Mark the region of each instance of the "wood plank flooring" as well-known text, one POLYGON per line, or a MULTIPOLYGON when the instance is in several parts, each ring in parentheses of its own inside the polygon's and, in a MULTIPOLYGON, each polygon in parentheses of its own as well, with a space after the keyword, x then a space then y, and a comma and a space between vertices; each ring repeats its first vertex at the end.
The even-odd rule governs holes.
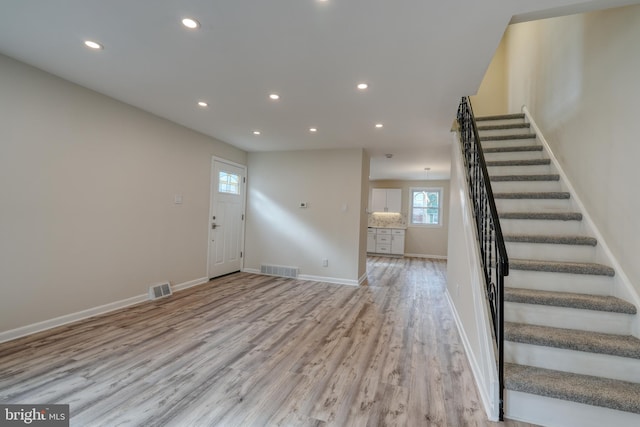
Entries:
POLYGON ((510 421, 503 424, 487 422, 451 313, 445 299, 446 262, 437 260, 373 257, 368 259, 368 286, 355 287, 238 273, 175 294, 167 299, 146 303, 0 345, 0 403, 70 403, 73 426, 494 426, 503 425, 524 427, 529 425, 510 421))

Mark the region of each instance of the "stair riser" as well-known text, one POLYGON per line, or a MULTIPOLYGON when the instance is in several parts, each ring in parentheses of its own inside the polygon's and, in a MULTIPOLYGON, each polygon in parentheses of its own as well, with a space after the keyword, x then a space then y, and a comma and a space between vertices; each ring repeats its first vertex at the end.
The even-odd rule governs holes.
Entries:
POLYGON ((601 377, 633 382, 640 382, 640 360, 631 358, 622 357, 542 346, 511 342, 507 341, 505 345, 505 360, 509 363, 515 363, 548 369, 601 377))
POLYGON ((610 427, 636 426, 640 425, 640 414, 631 413, 577 403, 519 392, 507 390, 505 394, 505 416, 510 419, 523 421, 543 426, 556 427, 578 426, 583 427, 610 427))
POLYGON ((525 160, 540 159, 547 158, 546 154, 541 151, 520 151, 518 152, 499 152, 485 153, 485 160, 488 161, 516 160, 525 160))
POLYGON ((510 287, 549 291, 581 293, 599 295, 611 295, 613 288, 613 278, 606 276, 587 275, 577 274, 519 270, 510 269, 509 275, 505 280, 506 285, 510 287))
POLYGON ((546 220, 521 220, 505 219, 501 218, 500 223, 504 234, 510 234, 525 233, 536 234, 583 234, 585 226, 583 221, 568 221, 546 220))
POLYGON ((528 174, 551 174, 556 173, 552 165, 533 165, 531 166, 488 166, 487 168, 489 175, 505 175, 528 174))
MULTIPOLYGON (((530 128, 524 127, 518 127, 520 128, 506 129, 484 130, 479 130, 479 134, 481 139, 485 136, 504 135, 511 135, 515 133, 518 134, 531 133, 530 128)), ((483 124, 479 126, 492 126, 487 124, 483 124)))
POLYGON ((491 184, 493 191, 497 193, 504 192, 557 192, 564 191, 558 181, 501 181, 497 182, 492 180, 491 184))
POLYGON ((505 302, 505 319, 509 322, 523 323, 560 328, 581 330, 622 335, 629 335, 631 330, 632 315, 607 312, 531 304, 505 302))
POLYGON ((572 206, 570 199, 496 199, 496 206, 499 212, 567 212, 571 210, 572 206))
POLYGON ((525 122, 524 118, 517 118, 515 119, 511 119, 489 120, 483 120, 477 121, 477 126, 490 126, 494 125, 515 124, 520 124, 525 123, 525 122))
MULTIPOLYGON (((524 243, 506 242, 507 252, 510 258, 541 260, 584 262, 597 262, 595 247, 590 246, 578 245, 551 244, 533 243, 524 243)), ((532 233, 527 229, 527 233, 532 233)))
POLYGON ((538 139, 529 135, 531 134, 523 134, 521 135, 512 135, 502 136, 498 138, 494 137, 490 137, 480 138, 481 143, 493 141, 519 141, 521 145, 527 145, 535 143, 538 139))
POLYGON ((482 141, 481 139, 481 144, 483 148, 506 147, 510 147, 526 145, 533 145, 538 144, 537 140, 533 139, 524 139, 522 140, 504 140, 494 141, 488 140, 482 141))

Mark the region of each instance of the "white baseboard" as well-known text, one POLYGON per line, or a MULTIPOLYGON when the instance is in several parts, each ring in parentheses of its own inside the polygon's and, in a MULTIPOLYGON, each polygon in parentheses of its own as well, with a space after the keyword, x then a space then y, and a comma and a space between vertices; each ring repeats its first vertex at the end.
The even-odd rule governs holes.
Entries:
MULTIPOLYGON (((298 276, 297 280, 304 280, 337 284, 347 285, 354 286, 359 286, 366 278, 366 273, 357 280, 346 279, 330 277, 319 276, 313 275, 306 275, 302 274, 298 276)), ((254 274, 262 274, 259 269, 247 268, 243 268, 242 271, 243 272, 254 274)))
MULTIPOLYGON (((2 332, 0 332, 0 343, 33 334, 95 316, 104 314, 147 301, 149 298, 147 293, 143 294, 76 312, 28 325, 2 332)), ((172 286, 173 290, 177 291, 208 282, 207 278, 200 278, 172 286)))
POLYGON ((417 254, 407 253, 403 255, 406 257, 421 258, 434 259, 439 259, 446 260, 448 256, 439 255, 419 254, 417 254))
POLYGON ((208 282, 209 280, 206 276, 201 278, 196 279, 179 284, 172 287, 173 291, 179 291, 195 286, 203 284, 208 282))
POLYGON ((313 275, 299 275, 298 279, 329 283, 346 285, 355 286, 359 286, 359 281, 357 280, 346 279, 330 277, 317 276, 313 275))

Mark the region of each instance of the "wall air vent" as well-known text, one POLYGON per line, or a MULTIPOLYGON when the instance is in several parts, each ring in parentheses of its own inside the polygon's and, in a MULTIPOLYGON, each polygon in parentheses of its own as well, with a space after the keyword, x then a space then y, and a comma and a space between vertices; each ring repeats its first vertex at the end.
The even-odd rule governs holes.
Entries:
POLYGON ((172 291, 169 282, 160 283, 160 284, 149 286, 149 299, 153 300, 172 295, 172 291))
POLYGON ((262 264, 260 270, 261 274, 277 276, 285 277, 290 278, 298 278, 299 268, 297 267, 290 267, 274 265, 270 265, 262 264))

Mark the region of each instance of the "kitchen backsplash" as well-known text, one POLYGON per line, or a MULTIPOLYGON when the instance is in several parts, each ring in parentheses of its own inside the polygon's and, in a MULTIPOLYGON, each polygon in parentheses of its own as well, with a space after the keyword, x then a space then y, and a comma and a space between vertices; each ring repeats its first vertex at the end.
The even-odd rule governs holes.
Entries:
POLYGON ((391 228, 395 227, 402 228, 407 228, 407 215, 402 213, 368 213, 368 227, 386 227, 391 228))

